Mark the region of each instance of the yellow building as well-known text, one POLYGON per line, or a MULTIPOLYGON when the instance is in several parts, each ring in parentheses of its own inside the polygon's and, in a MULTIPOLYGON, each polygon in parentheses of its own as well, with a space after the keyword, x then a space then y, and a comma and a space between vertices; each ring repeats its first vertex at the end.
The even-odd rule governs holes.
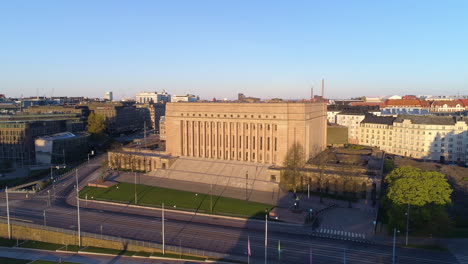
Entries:
POLYGON ((247 161, 261 163, 282 165, 285 155, 295 141, 303 146, 306 154, 306 158, 312 158, 326 147, 326 128, 327 112, 325 103, 297 102, 287 102, 269 103, 265 102, 253 103, 202 102, 180 102, 167 104, 164 124, 165 128, 164 134, 166 141, 166 153, 175 156, 183 156, 225 160, 247 161))

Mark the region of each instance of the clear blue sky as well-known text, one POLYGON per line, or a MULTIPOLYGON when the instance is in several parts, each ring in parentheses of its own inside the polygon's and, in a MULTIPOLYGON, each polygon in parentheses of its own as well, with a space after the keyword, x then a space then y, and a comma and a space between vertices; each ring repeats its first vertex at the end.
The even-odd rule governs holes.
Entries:
POLYGON ((468 94, 468 1, 350 1, 346 0, 302 1, 204 1, 200 0, 142 1, 83 1, 19 1, 3 1, 0 5, 0 92, 12 96, 33 96, 37 94, 56 95, 103 97, 105 91, 113 91, 117 98, 134 96, 136 92, 164 89, 172 94, 194 93, 204 98, 234 98, 239 92, 264 98, 280 97, 285 98, 309 97, 311 85, 319 90, 322 77, 326 79, 326 97, 338 98, 363 95, 412 94, 468 94))

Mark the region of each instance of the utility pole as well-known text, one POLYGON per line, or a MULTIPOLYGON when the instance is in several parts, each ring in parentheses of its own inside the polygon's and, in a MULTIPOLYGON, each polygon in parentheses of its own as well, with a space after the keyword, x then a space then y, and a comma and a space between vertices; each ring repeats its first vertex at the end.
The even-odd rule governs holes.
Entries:
POLYGON ((407 219, 406 224, 406 246, 408 246, 408 239, 409 229, 409 225, 410 209, 410 204, 408 203, 407 211, 406 215, 407 217, 406 221, 407 219))
POLYGON ((5 190, 6 197, 7 211, 7 215, 8 231, 8 236, 10 240, 11 238, 11 232, 10 219, 9 208, 8 191, 8 187, 6 187, 5 190))
POLYGON ((265 216, 265 258, 264 263, 267 264, 267 248, 268 242, 267 244, 268 235, 267 237, 268 231, 268 211, 265 216))
POLYGON ((82 247, 81 246, 81 234, 80 221, 79 198, 79 194, 78 177, 78 169, 76 169, 76 190, 77 208, 77 213, 78 231, 78 246, 82 247))
POLYGON ((136 176, 136 172, 134 172, 134 179, 135 193, 135 204, 137 204, 137 185, 136 176))
POLYGON ((248 199, 248 171, 246 171, 246 183, 245 187, 246 185, 246 191, 245 189, 246 193, 246 202, 248 199))
POLYGON ((396 236, 397 230, 398 229, 394 228, 393 246, 392 259, 392 264, 395 264, 396 263, 396 259, 394 258, 396 258, 395 253, 396 255, 396 236))
POLYGON ((164 255, 165 253, 165 229, 164 222, 165 224, 164 215, 164 203, 162 203, 162 251, 164 255))

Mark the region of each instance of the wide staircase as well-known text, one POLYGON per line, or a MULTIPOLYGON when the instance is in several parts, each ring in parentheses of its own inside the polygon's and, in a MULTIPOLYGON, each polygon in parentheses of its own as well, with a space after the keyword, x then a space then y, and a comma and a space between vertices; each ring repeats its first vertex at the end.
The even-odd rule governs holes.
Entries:
POLYGON ((268 170, 269 165, 245 162, 233 161, 225 161, 211 160, 199 158, 180 157, 167 169, 158 169, 147 174, 151 176, 176 180, 188 181, 202 183, 213 184, 213 186, 223 186, 246 189, 246 185, 249 190, 268 191, 268 192, 278 190, 278 183, 270 181, 270 176, 268 170))

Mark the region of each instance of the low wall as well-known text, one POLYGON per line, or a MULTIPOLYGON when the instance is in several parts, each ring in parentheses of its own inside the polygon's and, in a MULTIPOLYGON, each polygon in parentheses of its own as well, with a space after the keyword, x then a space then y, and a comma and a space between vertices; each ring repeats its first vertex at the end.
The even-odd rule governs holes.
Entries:
MULTIPOLYGON (((68 245, 78 245, 78 240, 77 231, 65 229, 50 227, 27 223, 11 221, 11 235, 12 239, 27 240, 33 240, 57 244, 68 245)), ((89 246, 120 250, 124 249, 128 251, 155 253, 162 253, 162 244, 128 239, 122 239, 122 238, 84 232, 81 232, 81 246, 85 247, 89 246)), ((231 258, 228 255, 219 253, 182 247, 166 245, 165 252, 179 254, 181 249, 184 255, 200 257, 219 258, 231 258)), ((8 238, 8 226, 5 219, 0 219, 0 237, 8 238)))

